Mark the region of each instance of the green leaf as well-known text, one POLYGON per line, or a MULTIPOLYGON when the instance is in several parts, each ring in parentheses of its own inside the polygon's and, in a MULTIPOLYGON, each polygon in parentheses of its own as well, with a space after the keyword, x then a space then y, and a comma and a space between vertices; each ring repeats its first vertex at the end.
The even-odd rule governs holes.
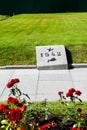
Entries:
POLYGON ((2 120, 1 123, 2 125, 7 124, 9 124, 8 120, 2 120))

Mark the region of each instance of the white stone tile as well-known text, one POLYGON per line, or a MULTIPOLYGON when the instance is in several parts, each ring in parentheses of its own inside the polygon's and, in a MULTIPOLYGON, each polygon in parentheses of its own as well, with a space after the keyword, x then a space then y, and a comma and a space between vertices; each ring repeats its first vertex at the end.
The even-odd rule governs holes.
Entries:
MULTIPOLYGON (((8 94, 3 91, 5 89, 6 85, 10 79, 13 74, 15 70, 9 69, 11 70, 6 70, 8 69, 4 70, 0 70, 0 95, 2 95, 3 96, 2 92, 6 94, 6 95, 8 94)), ((0 97, 1 99, 1 96, 0 97)))
POLYGON ((19 81, 18 86, 22 92, 28 94, 30 96, 31 100, 31 101, 35 101, 37 87, 38 77, 38 70, 28 69, 16 69, 18 70, 13 71, 15 70, 10 70, 2 71, 2 69, 0 75, 1 79, 0 84, 1 82, 1 86, 2 90, 1 88, 2 92, 1 90, 0 93, 2 96, 1 96, 0 100, 6 100, 8 96, 9 92, 9 90, 7 87, 4 91, 2 95, 2 93, 3 90, 6 86, 7 82, 14 78, 18 78, 20 79, 20 83, 19 81))
POLYGON ((34 101, 44 101, 42 100, 47 99, 49 101, 55 101, 59 99, 58 94, 57 96, 58 91, 63 91, 65 95, 68 90, 69 89, 73 87, 76 89, 80 90, 82 93, 81 98, 83 101, 87 101, 87 68, 75 68, 77 69, 65 70, 40 70, 40 71, 36 69, 12 69, 0 70, 0 88, 1 86, 0 93, 0 101, 3 101, 7 99, 9 93, 9 89, 7 88, 6 87, 7 82, 11 79, 14 78, 18 78, 20 79, 20 83, 18 83, 18 87, 20 88, 22 92, 29 94, 30 98, 31 98, 31 102, 34 101))
POLYGON ((38 76, 38 71, 35 69, 22 69, 20 70, 16 70, 13 76, 12 77, 12 78, 16 78, 16 77, 20 79, 20 84, 19 82, 18 86, 22 92, 29 94, 34 94, 35 96, 37 88, 38 76))
POLYGON ((46 81, 71 81, 71 76, 69 70, 42 70, 41 72, 40 70, 39 80, 46 81))
POLYGON ((7 88, 5 88, 3 92, 0 96, 0 101, 6 101, 8 97, 9 93, 9 89, 7 88))
POLYGON ((37 95, 36 100, 39 101, 40 100, 44 100, 45 98, 49 100, 50 102, 50 100, 54 101, 52 100, 57 100, 58 99, 58 95, 56 94, 60 91, 63 91, 65 95, 69 88, 70 89, 72 86, 73 88, 73 85, 71 81, 39 81, 37 95))
POLYGON ((71 69, 70 71, 72 78, 73 81, 87 81, 87 68, 78 68, 76 69, 71 69))
POLYGON ((38 94, 36 100, 34 101, 45 101, 43 100, 47 99, 47 101, 57 101, 58 99, 58 95, 57 94, 53 95, 55 94, 38 94))

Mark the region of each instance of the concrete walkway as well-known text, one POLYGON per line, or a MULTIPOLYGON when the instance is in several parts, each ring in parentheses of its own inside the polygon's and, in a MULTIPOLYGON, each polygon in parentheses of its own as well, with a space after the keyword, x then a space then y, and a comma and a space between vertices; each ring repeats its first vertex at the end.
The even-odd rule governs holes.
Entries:
POLYGON ((69 88, 74 87, 76 89, 81 91, 82 93, 81 99, 84 101, 87 101, 87 67, 68 69, 70 70, 37 70, 37 68, 33 67, 29 68, 25 67, 26 68, 19 67, 21 68, 13 67, 14 68, 8 67, 10 68, 1 68, 0 71, 0 89, 1 87, 0 94, 0 101, 3 101, 7 99, 9 93, 9 89, 7 88, 6 87, 7 82, 11 79, 14 78, 18 78, 20 79, 20 83, 18 85, 22 92, 29 94, 31 101, 44 101, 42 100, 47 99, 49 101, 57 101, 59 99, 58 94, 57 96, 58 91, 62 91, 66 94, 69 88))

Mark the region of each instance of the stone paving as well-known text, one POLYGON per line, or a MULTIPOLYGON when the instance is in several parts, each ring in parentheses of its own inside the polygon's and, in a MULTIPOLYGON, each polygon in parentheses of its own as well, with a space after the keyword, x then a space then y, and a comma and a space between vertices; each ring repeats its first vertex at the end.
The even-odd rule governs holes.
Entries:
POLYGON ((0 69, 0 89, 1 87, 0 94, 0 101, 2 101, 6 100, 8 96, 9 90, 10 89, 6 88, 6 85, 9 80, 13 78, 18 78, 20 79, 20 83, 18 85, 22 92, 29 94, 31 101, 44 101, 42 100, 47 99, 49 101, 57 101, 59 99, 58 94, 57 96, 58 91, 63 91, 65 94, 69 88, 74 87, 76 89, 80 90, 82 93, 81 99, 84 101, 87 101, 87 69, 86 67, 84 68, 75 68, 67 70, 37 70, 37 68, 32 68, 22 69, 24 68, 19 69, 13 68, 15 69, 0 69))

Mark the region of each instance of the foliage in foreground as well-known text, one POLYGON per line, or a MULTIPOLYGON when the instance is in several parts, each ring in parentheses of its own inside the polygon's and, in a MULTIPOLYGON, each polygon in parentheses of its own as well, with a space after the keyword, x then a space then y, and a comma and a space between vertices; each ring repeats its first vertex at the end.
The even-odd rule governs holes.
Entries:
POLYGON ((85 113, 86 111, 87 113, 86 104, 87 106, 87 102, 85 105, 79 97, 82 94, 80 90, 75 90, 74 88, 70 88, 66 94, 66 97, 62 91, 59 91, 58 94, 60 98, 56 104, 54 103, 56 102, 51 103, 46 100, 42 101, 44 102, 39 102, 33 103, 30 101, 30 97, 26 94, 20 91, 20 90, 17 86, 17 82, 18 84, 20 80, 17 78, 15 78, 8 82, 6 86, 10 89, 10 92, 7 100, 5 103, 1 103, 0 106, 0 129, 5 130, 47 130, 51 128, 53 128, 58 125, 58 124, 53 121, 50 121, 46 123, 41 125, 40 122, 48 120, 49 116, 55 116, 59 115, 63 124, 67 123, 68 121, 72 121, 73 123, 73 128, 77 127, 78 128, 86 128, 87 119, 85 119, 83 115, 84 115, 83 110, 84 110, 86 109, 85 113), (69 98, 68 100, 66 99, 69 98), (26 98, 23 98, 24 97, 26 98), (54 104, 56 105, 53 105, 54 104))
MULTIPOLYGON (((7 101, 5 103, 1 103, 0 106, 0 129, 3 130, 44 130, 41 125, 41 128, 39 122, 41 120, 47 120, 50 113, 48 110, 48 108, 46 106, 46 100, 39 105, 40 104, 36 105, 34 104, 33 108, 32 105, 32 103, 30 101, 30 97, 26 94, 20 91, 21 90, 17 87, 17 83, 19 83, 19 79, 17 78, 15 78, 8 82, 6 86, 10 89, 10 91, 7 101), (25 98, 22 97, 26 96, 25 97, 25 98), (26 100, 27 99, 29 100, 26 100)), ((50 128, 52 124, 50 122, 50 128)))

